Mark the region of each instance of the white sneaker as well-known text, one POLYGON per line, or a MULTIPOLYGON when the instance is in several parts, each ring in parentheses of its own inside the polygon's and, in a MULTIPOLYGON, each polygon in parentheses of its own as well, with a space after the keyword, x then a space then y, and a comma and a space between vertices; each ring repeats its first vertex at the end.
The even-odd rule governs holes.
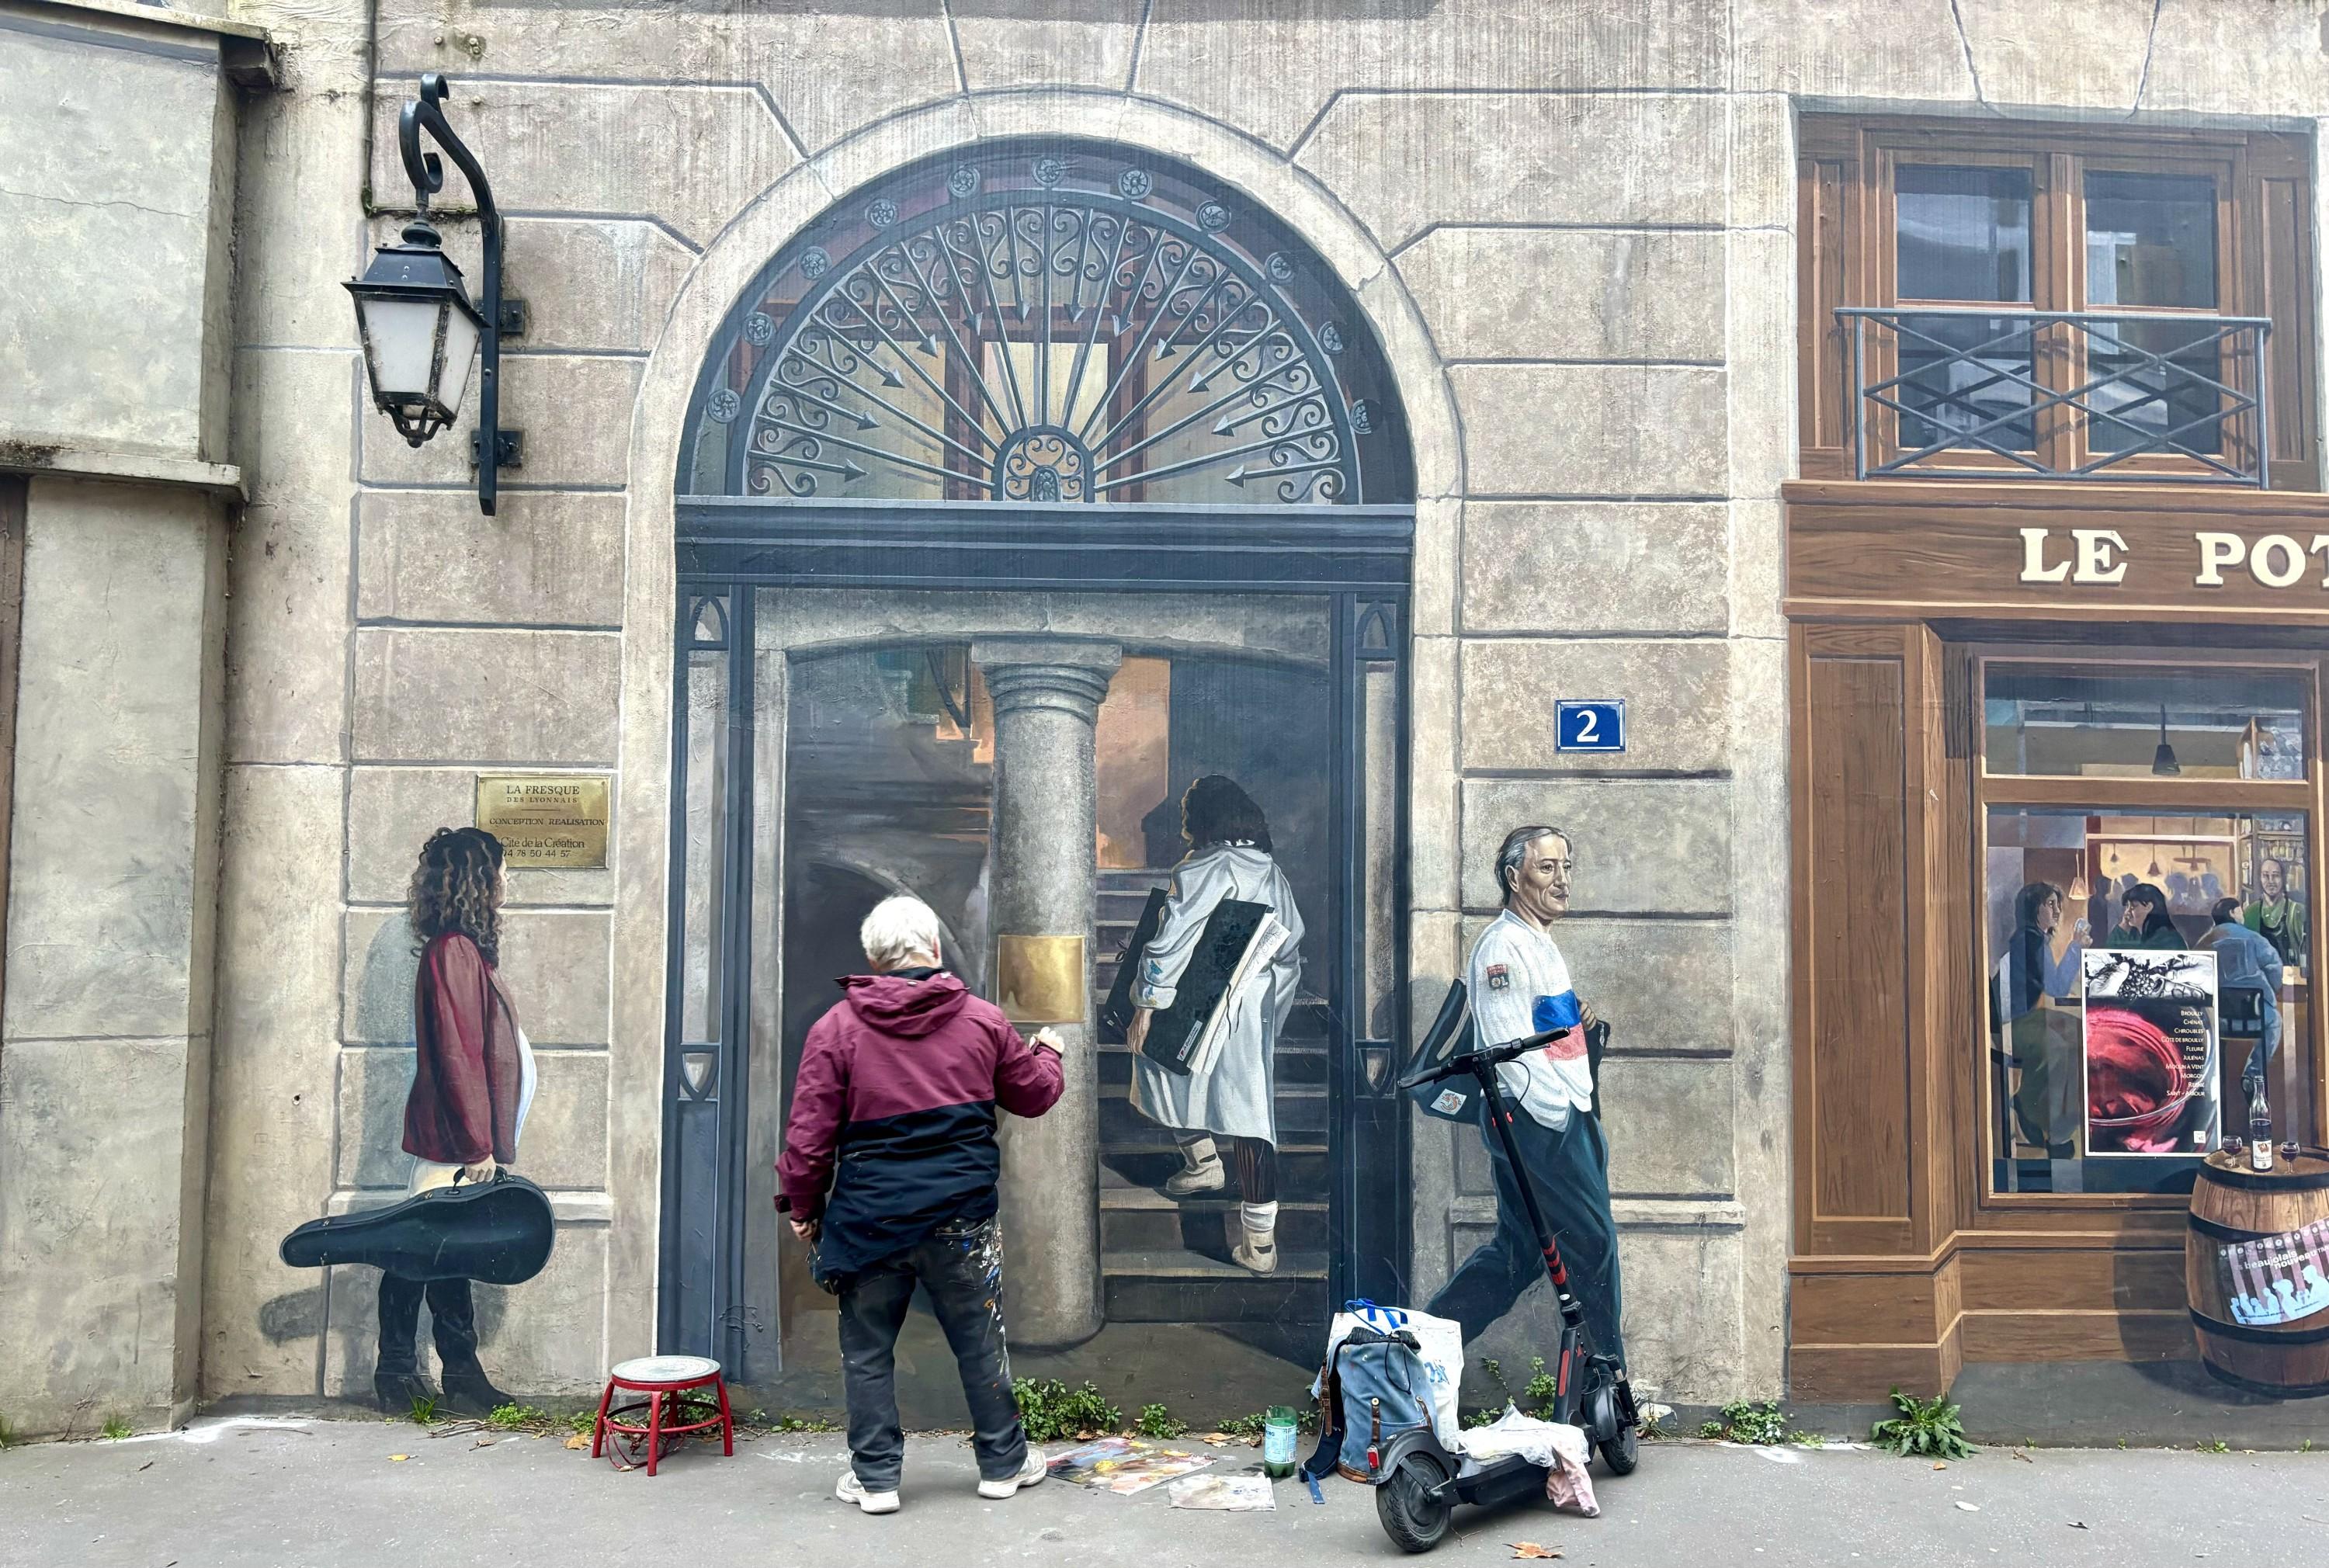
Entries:
POLYGON ((1216 1157, 1194 1167, 1185 1166, 1164 1182, 1163 1189, 1166 1195, 1176 1197, 1222 1190, 1226 1185, 1226 1173, 1222 1162, 1216 1157))
POLYGON ((1023 1467, 1014 1476, 998 1480, 980 1480, 977 1488, 978 1496, 989 1499, 1008 1499, 1021 1488, 1041 1483, 1047 1474, 1047 1462, 1041 1450, 1030 1443, 1023 1467))
POLYGON ((894 1490, 875 1492, 866 1490, 852 1469, 844 1471, 836 1486, 834 1495, 840 1500, 855 1504, 865 1514, 872 1515, 894 1513, 900 1508, 899 1494, 894 1490))

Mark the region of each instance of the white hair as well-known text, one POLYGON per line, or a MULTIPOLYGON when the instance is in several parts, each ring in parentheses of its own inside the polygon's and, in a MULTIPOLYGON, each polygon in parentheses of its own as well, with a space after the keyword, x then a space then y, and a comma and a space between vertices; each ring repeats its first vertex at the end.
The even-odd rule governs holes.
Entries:
POLYGON ((938 956, 942 928, 938 916, 923 901, 910 896, 900 895, 883 899, 866 917, 860 929, 860 943, 872 969, 882 972, 904 966, 909 959, 919 957, 934 960, 938 956))

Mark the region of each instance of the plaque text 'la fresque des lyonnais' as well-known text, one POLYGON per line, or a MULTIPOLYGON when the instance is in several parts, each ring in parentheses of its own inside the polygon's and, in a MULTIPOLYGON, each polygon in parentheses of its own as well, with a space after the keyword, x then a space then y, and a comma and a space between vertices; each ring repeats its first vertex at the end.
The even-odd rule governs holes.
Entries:
POLYGON ((606 869, 609 818, 609 780, 603 775, 479 775, 476 779, 476 825, 495 834, 503 843, 506 864, 514 869, 606 869))

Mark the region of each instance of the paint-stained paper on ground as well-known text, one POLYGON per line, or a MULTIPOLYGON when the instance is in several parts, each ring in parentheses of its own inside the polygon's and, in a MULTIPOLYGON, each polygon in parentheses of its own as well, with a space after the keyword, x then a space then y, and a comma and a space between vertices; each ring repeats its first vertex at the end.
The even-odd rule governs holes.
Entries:
POLYGON ((1108 1437, 1051 1456, 1046 1469, 1051 1479, 1120 1495, 1132 1495, 1216 1462, 1212 1458, 1160 1447, 1125 1437, 1108 1437))
POLYGON ((1168 1492, 1168 1504, 1173 1508, 1210 1511, 1275 1511, 1275 1501, 1269 1479, 1264 1475, 1238 1474, 1195 1477, 1174 1481, 1168 1492))

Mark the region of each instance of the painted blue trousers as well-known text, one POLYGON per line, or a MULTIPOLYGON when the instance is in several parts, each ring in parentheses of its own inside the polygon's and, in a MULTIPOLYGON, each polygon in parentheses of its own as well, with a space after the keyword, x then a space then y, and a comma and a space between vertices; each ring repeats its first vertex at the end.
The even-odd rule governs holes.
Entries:
MULTIPOLYGON (((1524 1112, 1514 1110, 1512 1130, 1532 1181, 1539 1208, 1554 1233, 1573 1293, 1579 1300, 1597 1349, 1625 1364, 1620 1326, 1621 1293, 1617 1235, 1608 1188, 1608 1149, 1597 1117, 1576 1112, 1560 1133, 1545 1128, 1524 1112)), ((1467 1344, 1506 1314, 1531 1284, 1546 1277, 1544 1264, 1513 1169, 1495 1131, 1484 1124, 1482 1131, 1492 1163, 1498 1200, 1496 1234, 1470 1255, 1429 1302, 1426 1311, 1459 1321, 1467 1344)))

